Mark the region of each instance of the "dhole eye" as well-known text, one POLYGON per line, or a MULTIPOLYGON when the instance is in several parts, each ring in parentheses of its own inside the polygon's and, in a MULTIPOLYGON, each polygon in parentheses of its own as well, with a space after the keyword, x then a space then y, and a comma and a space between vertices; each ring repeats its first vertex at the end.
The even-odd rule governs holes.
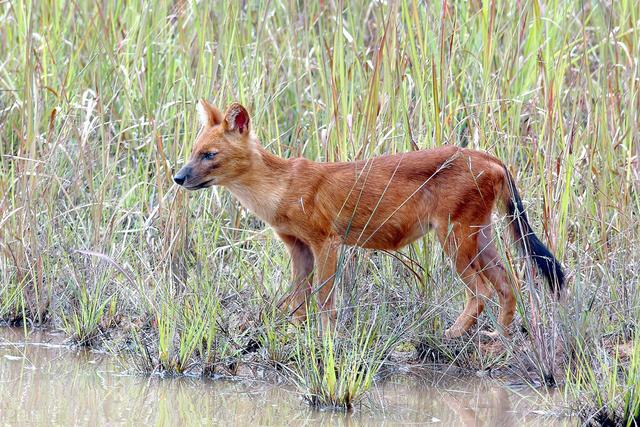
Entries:
POLYGON ((217 154, 217 152, 208 152, 202 154, 202 159, 205 160, 212 160, 217 154))

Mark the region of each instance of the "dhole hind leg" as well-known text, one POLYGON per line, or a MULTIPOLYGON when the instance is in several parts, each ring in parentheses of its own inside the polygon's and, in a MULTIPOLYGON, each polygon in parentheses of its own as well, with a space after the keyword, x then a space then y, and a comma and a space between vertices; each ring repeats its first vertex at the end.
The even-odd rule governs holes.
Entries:
POLYGON ((279 234, 279 236, 284 243, 291 257, 293 289, 294 290, 279 301, 278 306, 286 305, 296 321, 303 322, 306 317, 308 300, 312 289, 314 261, 314 257, 312 252, 308 245, 295 237, 284 234, 279 234))
POLYGON ((515 292, 516 288, 512 286, 505 269, 499 258, 498 253, 492 238, 492 228, 489 223, 481 229, 478 240, 479 248, 479 256, 478 260, 483 274, 489 281, 497 292, 500 307, 498 321, 501 330, 499 332, 506 336, 509 336, 509 328, 511 324, 515 313, 516 303, 515 292))
POLYGON ((456 270, 466 286, 466 304, 464 309, 452 326, 445 331, 445 337, 450 338, 459 337, 469 330, 475 323, 485 307, 485 300, 491 298, 492 290, 483 279, 478 260, 478 238, 474 230, 457 225, 449 236, 439 232, 438 236, 446 253, 454 260, 456 270))

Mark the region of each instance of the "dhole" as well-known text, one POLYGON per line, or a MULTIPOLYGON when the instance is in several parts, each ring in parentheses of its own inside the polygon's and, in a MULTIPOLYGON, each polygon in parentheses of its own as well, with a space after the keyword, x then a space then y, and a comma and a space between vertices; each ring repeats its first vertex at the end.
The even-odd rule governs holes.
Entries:
POLYGON ((565 282, 560 264, 533 232, 510 173, 498 159, 486 153, 452 146, 385 156, 352 162, 320 163, 301 158, 284 159, 265 151, 251 131, 249 114, 242 105, 233 102, 224 113, 202 99, 198 108, 202 127, 188 162, 174 177, 175 182, 190 191, 217 185, 224 186, 248 209, 270 225, 285 244, 291 256, 294 290, 286 300, 297 318, 306 316, 306 305, 311 295, 317 293, 324 327, 335 319, 334 286, 338 250, 342 244, 374 249, 397 250, 419 238, 432 228, 466 286, 466 306, 455 322, 445 333, 447 337, 459 337, 472 326, 495 289, 500 303, 499 324, 502 333, 507 334, 515 309, 514 290, 498 257, 491 235, 492 212, 498 203, 506 208, 514 237, 547 280, 556 297, 565 282))

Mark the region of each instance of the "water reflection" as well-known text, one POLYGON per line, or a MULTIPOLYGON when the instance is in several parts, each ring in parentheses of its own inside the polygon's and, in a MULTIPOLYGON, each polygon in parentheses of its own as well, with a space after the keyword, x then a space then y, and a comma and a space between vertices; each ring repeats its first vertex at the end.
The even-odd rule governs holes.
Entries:
POLYGON ((567 420, 539 419, 527 415, 535 405, 530 392, 521 396, 491 382, 477 380, 443 379, 433 386, 433 374, 420 380, 403 376, 373 388, 366 406, 349 415, 309 409, 292 388, 260 382, 209 380, 189 378, 164 379, 120 375, 107 356, 87 351, 71 351, 60 344, 62 337, 49 334, 34 333, 25 338, 22 330, 0 328, 0 422, 13 424, 110 425, 148 424, 163 425, 290 425, 309 426, 330 424, 343 426, 428 424, 476 426, 553 425, 571 425, 567 420))

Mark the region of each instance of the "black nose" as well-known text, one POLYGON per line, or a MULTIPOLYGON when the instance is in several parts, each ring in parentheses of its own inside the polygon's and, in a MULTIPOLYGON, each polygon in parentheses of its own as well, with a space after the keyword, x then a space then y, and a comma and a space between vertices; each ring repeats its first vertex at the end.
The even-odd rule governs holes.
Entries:
POLYGON ((190 172, 190 168, 186 166, 182 168, 178 171, 178 172, 173 178, 174 180, 177 184, 182 186, 187 179, 188 179, 190 172))

